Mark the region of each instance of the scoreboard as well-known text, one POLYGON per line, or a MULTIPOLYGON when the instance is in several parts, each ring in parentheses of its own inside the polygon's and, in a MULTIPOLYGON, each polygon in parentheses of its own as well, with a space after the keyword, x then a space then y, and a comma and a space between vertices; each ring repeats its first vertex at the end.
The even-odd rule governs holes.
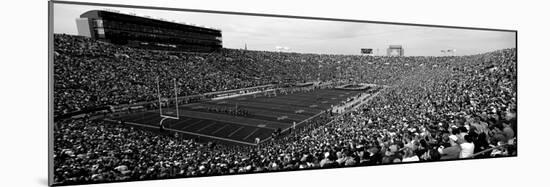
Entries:
POLYGON ((373 55, 373 49, 371 48, 361 48, 361 54, 372 55, 373 55))

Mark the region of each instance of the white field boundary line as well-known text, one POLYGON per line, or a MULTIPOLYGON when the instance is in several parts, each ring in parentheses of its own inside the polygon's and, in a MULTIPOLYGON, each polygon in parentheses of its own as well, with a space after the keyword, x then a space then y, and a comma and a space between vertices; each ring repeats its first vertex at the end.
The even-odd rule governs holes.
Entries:
MULTIPOLYGON (((256 146, 256 144, 247 142, 230 139, 219 137, 213 136, 197 133, 185 131, 174 129, 168 128, 164 128, 165 130, 187 134, 201 137, 205 137, 214 139, 232 142, 242 144, 253 146, 256 146)), ((131 122, 125 122, 125 123, 133 125, 138 126, 149 128, 155 128, 156 126, 149 125, 131 122)), ((119 121, 108 119, 103 119, 106 121, 115 122, 119 122, 119 121)))

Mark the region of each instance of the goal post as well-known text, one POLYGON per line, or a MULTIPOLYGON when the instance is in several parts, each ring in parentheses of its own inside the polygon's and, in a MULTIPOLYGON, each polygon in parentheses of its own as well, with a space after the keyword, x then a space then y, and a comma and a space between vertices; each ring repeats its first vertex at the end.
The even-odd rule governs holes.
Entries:
MULTIPOLYGON (((161 86, 161 82, 160 77, 157 77, 157 89, 159 112, 161 118, 160 125, 162 129, 162 122, 166 119, 174 119, 178 120, 180 118, 177 88, 177 83, 175 78, 172 79, 173 83, 173 98, 170 98, 170 93, 171 91, 167 92, 169 93, 167 98, 162 97, 161 86), (175 106, 169 105, 173 102, 175 106)), ((172 89, 170 88, 170 84, 167 84, 168 89, 172 89)))

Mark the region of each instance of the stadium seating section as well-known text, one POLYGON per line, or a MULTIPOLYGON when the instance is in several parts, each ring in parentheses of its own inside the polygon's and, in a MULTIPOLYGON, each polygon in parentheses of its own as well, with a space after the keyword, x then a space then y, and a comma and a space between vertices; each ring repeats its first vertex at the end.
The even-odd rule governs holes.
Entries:
POLYGON ((276 83, 291 83, 312 81, 359 82, 391 86, 361 107, 343 115, 323 115, 293 135, 282 136, 256 146, 226 145, 214 142, 202 142, 157 133, 133 127, 86 119, 75 119, 56 122, 54 132, 54 174, 56 183, 60 184, 183 177, 318 168, 372 165, 417 161, 495 157, 516 155, 517 110, 516 101, 517 80, 516 49, 507 49, 469 56, 423 57, 366 57, 351 55, 328 55, 272 52, 229 49, 207 54, 144 50, 97 42, 80 37, 65 35, 55 35, 54 78, 54 107, 56 115, 77 111, 92 107, 150 101, 156 98, 156 76, 177 78, 180 95, 190 95, 276 83))

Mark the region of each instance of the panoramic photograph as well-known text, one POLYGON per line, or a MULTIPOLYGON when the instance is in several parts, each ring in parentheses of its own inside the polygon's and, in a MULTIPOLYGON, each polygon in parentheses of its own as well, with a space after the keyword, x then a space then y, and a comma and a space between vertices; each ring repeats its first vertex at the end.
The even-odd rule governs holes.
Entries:
POLYGON ((441 26, 238 13, 85 5, 58 2, 52 4, 50 22, 51 30, 50 93, 51 102, 50 185, 70 185, 210 176, 413 163, 507 157, 517 157, 517 31, 496 29, 441 26))

